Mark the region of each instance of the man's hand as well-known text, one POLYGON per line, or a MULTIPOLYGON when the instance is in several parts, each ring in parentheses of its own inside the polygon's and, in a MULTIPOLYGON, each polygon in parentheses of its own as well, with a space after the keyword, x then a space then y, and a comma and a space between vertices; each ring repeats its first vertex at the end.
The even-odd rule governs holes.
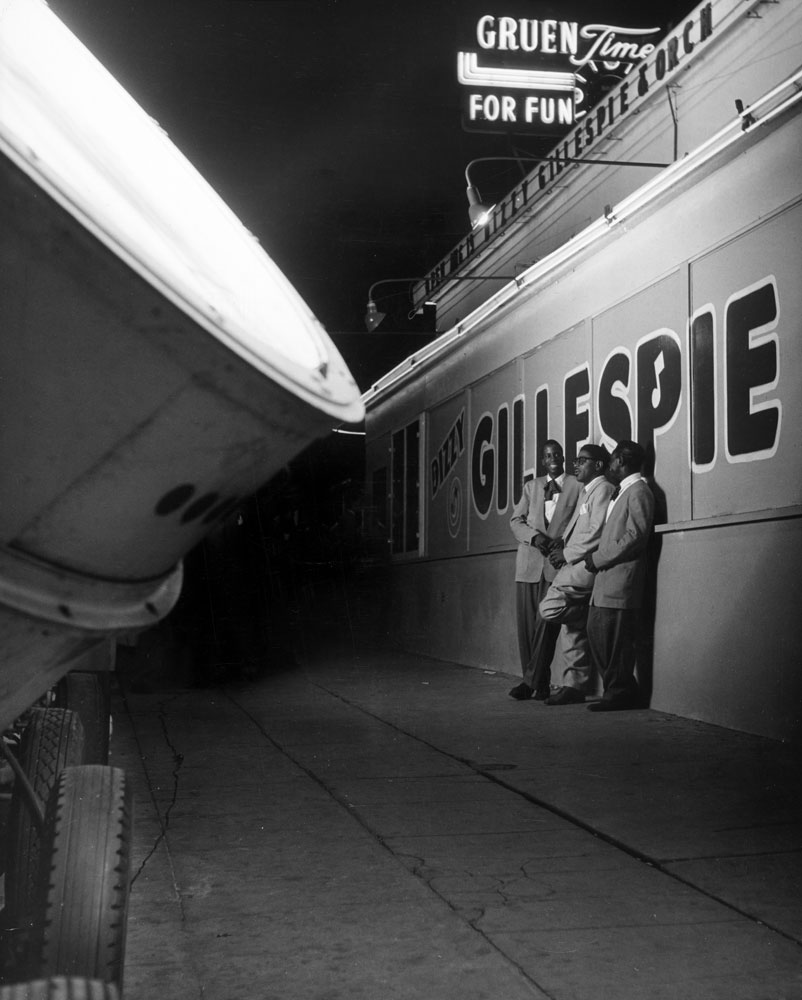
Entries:
POLYGON ((555 569, 559 569, 567 563, 563 556, 562 551, 562 547, 553 547, 548 557, 551 564, 555 569))
POLYGON ((598 572, 598 568, 594 565, 593 560, 593 554, 589 553, 585 558, 584 564, 586 569, 590 572, 594 574, 598 572))
POLYGON ((541 532, 537 532, 532 538, 530 542, 530 546, 537 548, 544 556, 548 556, 550 539, 546 535, 541 532))

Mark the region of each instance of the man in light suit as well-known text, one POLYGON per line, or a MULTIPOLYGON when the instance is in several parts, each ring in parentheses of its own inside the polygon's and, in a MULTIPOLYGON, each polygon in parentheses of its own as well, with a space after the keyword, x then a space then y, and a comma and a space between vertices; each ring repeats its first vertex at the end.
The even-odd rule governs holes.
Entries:
POLYGON ((638 610, 642 608, 647 544, 652 531, 654 518, 654 498, 651 490, 641 473, 645 458, 644 449, 636 442, 624 440, 618 443, 611 457, 608 475, 617 486, 611 497, 598 547, 584 562, 588 571, 595 574, 587 625, 591 656, 603 679, 604 691, 602 699, 587 706, 590 711, 609 711, 636 707, 639 690, 634 677, 638 610))
POLYGON ((538 610, 545 621, 560 622, 559 645, 564 666, 561 686, 545 700, 549 706, 583 703, 590 678, 591 662, 586 628, 589 602, 595 579, 585 566, 585 558, 598 547, 613 486, 605 476, 608 460, 607 450, 593 443, 581 447, 575 463, 576 478, 583 487, 577 505, 561 540, 550 553, 549 560, 558 571, 538 610))
POLYGON ((511 529, 519 544, 516 559, 516 609, 518 640, 523 681, 510 690, 509 695, 517 700, 530 699, 545 700, 549 695, 551 663, 559 630, 559 623, 547 622, 540 617, 538 607, 556 573, 548 558, 549 551, 561 535, 573 512, 581 487, 575 477, 565 474, 562 446, 553 439, 544 444, 542 460, 548 475, 525 482, 522 498, 515 507, 510 523, 511 529))

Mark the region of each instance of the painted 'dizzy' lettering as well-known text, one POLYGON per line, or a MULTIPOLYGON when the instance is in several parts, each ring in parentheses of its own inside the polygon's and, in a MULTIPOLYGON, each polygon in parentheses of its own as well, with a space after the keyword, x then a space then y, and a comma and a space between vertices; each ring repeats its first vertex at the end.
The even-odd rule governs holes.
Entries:
POLYGON ((465 410, 463 409, 460 413, 447 433, 430 464, 430 491, 433 500, 445 484, 449 474, 464 451, 465 447, 464 433, 465 429, 465 410))

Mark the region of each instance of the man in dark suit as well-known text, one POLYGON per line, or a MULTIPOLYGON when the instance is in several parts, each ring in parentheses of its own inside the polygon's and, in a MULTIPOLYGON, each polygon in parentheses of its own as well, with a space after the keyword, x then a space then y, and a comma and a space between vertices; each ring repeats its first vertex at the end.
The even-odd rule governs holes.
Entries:
POLYGON ((641 473, 645 458, 644 449, 636 442, 625 440, 618 443, 610 459, 608 476, 616 486, 610 500, 598 548, 586 557, 585 566, 595 577, 591 596, 587 627, 591 656, 603 679, 604 691, 602 699, 587 706, 590 711, 607 711, 632 708, 637 704, 638 688, 634 676, 638 611, 643 603, 646 551, 654 520, 654 500, 652 492, 641 473))
POLYGON ((523 678, 508 694, 517 700, 533 698, 544 700, 549 696, 551 663, 560 627, 559 623, 547 622, 539 614, 538 607, 556 573, 547 556, 570 519, 582 488, 575 477, 565 474, 563 448, 556 440, 548 440, 543 448, 542 461, 548 475, 525 482, 521 499, 515 507, 510 523, 511 529, 519 544, 516 559, 516 609, 518 640, 523 678))

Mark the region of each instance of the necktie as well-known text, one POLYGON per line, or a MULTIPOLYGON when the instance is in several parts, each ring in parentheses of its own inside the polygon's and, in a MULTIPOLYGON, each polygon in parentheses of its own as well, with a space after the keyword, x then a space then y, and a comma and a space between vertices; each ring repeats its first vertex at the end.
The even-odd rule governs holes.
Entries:
POLYGON ((553 499, 555 495, 560 493, 561 489, 558 483, 553 479, 548 481, 544 489, 545 500, 549 501, 553 499))
POLYGON ((610 501, 611 502, 615 501, 619 495, 621 491, 620 485, 615 487, 613 493, 611 494, 610 501))

